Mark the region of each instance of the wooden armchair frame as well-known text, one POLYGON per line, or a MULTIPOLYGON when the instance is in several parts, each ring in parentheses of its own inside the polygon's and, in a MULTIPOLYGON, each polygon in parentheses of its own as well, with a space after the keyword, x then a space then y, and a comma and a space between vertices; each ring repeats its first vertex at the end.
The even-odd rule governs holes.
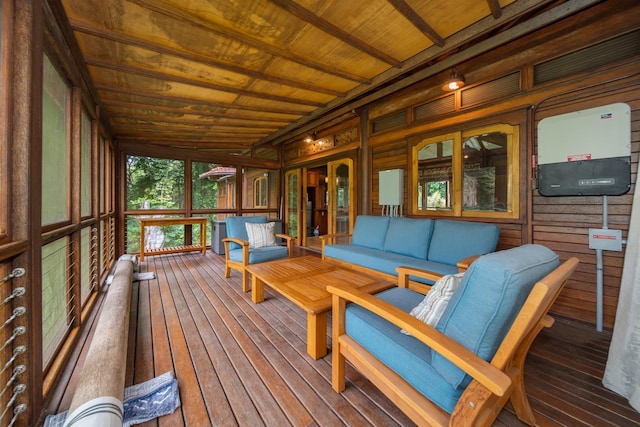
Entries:
MULTIPOLYGON (((579 259, 571 258, 558 267, 535 285, 490 363, 483 360, 456 342, 405 312, 373 296, 339 285, 327 287, 333 295, 332 386, 338 393, 345 389, 345 365, 346 359, 376 386, 418 425, 451 426, 490 426, 500 413, 506 402, 510 400, 518 418, 529 425, 535 425, 535 418, 528 401, 524 386, 524 365, 530 346, 542 328, 551 326, 554 321, 547 313, 577 265, 579 259), (453 363, 472 377, 472 381, 462 394, 451 415, 429 400, 345 333, 345 306, 350 302, 357 304, 384 318, 405 330, 453 363)), ((398 287, 409 287, 409 276, 419 276, 436 281, 441 275, 401 266, 398 270, 398 287)))
MULTIPOLYGON (((225 278, 230 277, 231 269, 238 270, 242 275, 242 288, 243 292, 247 292, 250 290, 249 283, 249 275, 246 270, 246 266, 249 265, 249 254, 250 250, 248 241, 237 238, 228 237, 221 240, 223 241, 225 252, 225 278), (230 251, 229 244, 232 242, 241 246, 243 252, 242 257, 242 261, 235 261, 230 259, 230 251)), ((284 234, 276 233, 275 235, 276 239, 285 239, 288 252, 288 257, 291 258, 293 254, 293 243, 295 239, 291 236, 284 234)))

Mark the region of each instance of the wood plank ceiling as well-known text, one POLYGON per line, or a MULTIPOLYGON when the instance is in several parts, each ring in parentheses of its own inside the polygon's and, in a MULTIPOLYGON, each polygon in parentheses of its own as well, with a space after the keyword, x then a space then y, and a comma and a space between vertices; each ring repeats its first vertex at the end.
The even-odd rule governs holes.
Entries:
POLYGON ((544 0, 217 0, 61 0, 101 105, 115 138, 121 141, 205 149, 228 154, 246 154, 254 145, 279 143, 328 118, 336 117, 361 105, 375 92, 419 70, 444 73, 454 64, 452 57, 558 6, 565 2, 544 0))

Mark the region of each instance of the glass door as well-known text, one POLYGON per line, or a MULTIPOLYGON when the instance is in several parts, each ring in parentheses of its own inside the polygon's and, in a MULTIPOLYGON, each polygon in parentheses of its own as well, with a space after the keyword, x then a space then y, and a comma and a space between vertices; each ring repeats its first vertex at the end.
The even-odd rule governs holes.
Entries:
POLYGON ((301 169, 296 169, 285 172, 285 179, 286 192, 285 199, 285 214, 284 218, 285 226, 285 233, 292 237, 296 238, 295 244, 300 244, 300 240, 302 235, 301 230, 302 221, 301 196, 302 183, 301 180, 301 169))
POLYGON ((355 197, 353 177, 353 161, 350 159, 343 159, 327 163, 328 185, 328 234, 344 233, 348 234, 352 230, 355 217, 355 197))

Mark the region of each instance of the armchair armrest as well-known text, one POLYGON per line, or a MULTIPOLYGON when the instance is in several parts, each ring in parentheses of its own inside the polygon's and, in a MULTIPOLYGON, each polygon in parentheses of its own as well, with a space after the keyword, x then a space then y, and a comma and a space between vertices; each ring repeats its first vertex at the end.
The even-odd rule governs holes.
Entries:
POLYGON ((456 265, 457 265, 459 273, 460 272, 465 272, 469 267, 473 261, 474 261, 481 256, 479 255, 473 255, 466 258, 464 258, 458 261, 456 265))
POLYGON ((398 277, 398 287, 410 288, 418 292, 425 294, 431 289, 431 285, 423 284, 410 283, 410 276, 417 277, 429 280, 436 281, 444 275, 442 274, 414 267, 401 266, 396 268, 396 270, 398 277))
POLYGON ((293 244, 295 240, 295 238, 291 236, 286 234, 276 233, 274 237, 279 238, 285 240, 288 251, 288 256, 292 258, 293 252, 293 244))
POLYGON ((225 248, 226 250, 228 245, 231 241, 232 242, 244 247, 245 246, 249 247, 249 241, 243 239, 237 238, 227 237, 223 239, 222 240, 223 244, 225 244, 225 248))
POLYGON ((460 344, 433 328, 420 321, 409 314, 394 306, 373 296, 353 288, 340 285, 327 286, 327 291, 334 295, 333 300, 333 316, 337 316, 344 325, 344 311, 345 304, 341 303, 340 299, 357 304, 382 317, 402 329, 406 330, 417 339, 453 363, 497 396, 503 396, 508 392, 512 384, 511 379, 502 371, 480 358, 460 344))

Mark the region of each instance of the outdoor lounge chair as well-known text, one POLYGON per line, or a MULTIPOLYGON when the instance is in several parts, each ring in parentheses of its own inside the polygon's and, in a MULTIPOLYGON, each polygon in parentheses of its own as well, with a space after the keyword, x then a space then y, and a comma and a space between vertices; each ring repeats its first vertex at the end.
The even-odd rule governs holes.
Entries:
POLYGON ((226 218, 226 229, 227 237, 222 240, 225 250, 225 277, 230 277, 231 269, 239 270, 242 275, 243 292, 249 292, 249 277, 245 267, 248 265, 292 256, 293 250, 293 237, 271 231, 261 230, 257 233, 260 237, 265 237, 268 232, 269 238, 273 237, 273 241, 269 243, 268 239, 262 240, 258 237, 255 242, 250 242, 250 237, 248 233, 246 223, 260 225, 268 228, 268 224, 275 225, 268 222, 267 216, 235 216, 226 218), (284 239, 287 246, 278 245, 278 239, 284 239))
POLYGON ((404 267, 398 268, 398 286, 373 296, 337 285, 327 288, 333 295, 332 386, 339 393, 345 388, 345 360, 349 362, 383 392, 418 425, 491 425, 509 399, 518 418, 529 425, 535 425, 535 420, 525 392, 523 373, 526 356, 532 343, 540 330, 553 324, 553 318, 546 314, 579 262, 574 257, 559 265, 557 256, 548 248, 538 245, 525 245, 520 247, 481 256, 470 266, 434 328, 410 315, 409 311, 425 297, 408 288, 409 276, 419 276, 438 281, 439 275, 404 267))

